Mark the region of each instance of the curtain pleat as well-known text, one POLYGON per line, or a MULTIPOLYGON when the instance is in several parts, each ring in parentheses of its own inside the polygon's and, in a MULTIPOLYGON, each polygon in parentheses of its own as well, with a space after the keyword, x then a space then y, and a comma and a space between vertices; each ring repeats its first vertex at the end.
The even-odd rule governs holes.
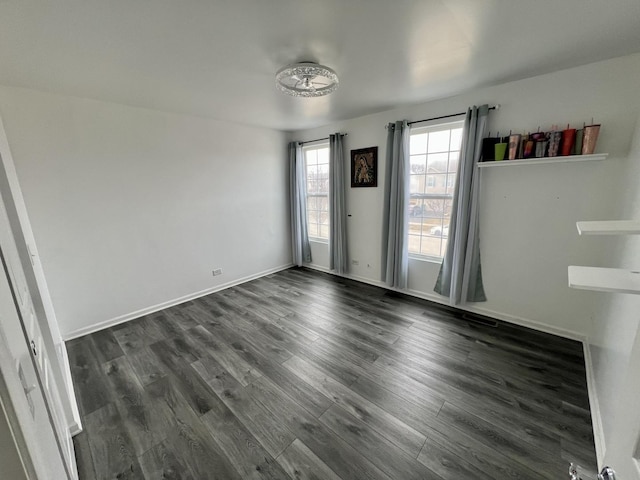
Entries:
POLYGON ((449 227, 449 239, 446 252, 434 290, 441 295, 449 297, 451 305, 457 305, 464 301, 475 302, 486 301, 482 278, 480 251, 479 226, 479 202, 481 169, 476 168, 481 154, 482 140, 485 136, 489 110, 488 104, 483 106, 470 108, 466 114, 462 143, 462 148, 452 207, 452 214, 449 227))
POLYGON ((345 193, 345 170, 343 136, 338 132, 329 136, 330 171, 329 194, 330 222, 330 234, 329 245, 330 269, 339 274, 347 273, 348 269, 347 246, 346 216, 345 193))
POLYGON ((302 266, 304 262, 311 263, 311 250, 309 241, 307 228, 306 177, 304 161, 301 144, 297 142, 290 142, 288 146, 288 151, 290 170, 290 199, 291 221, 292 247, 293 263, 297 266, 302 266))
POLYGON ((408 214, 409 192, 409 127, 406 120, 388 124, 385 178, 385 193, 383 211, 382 253, 382 280, 389 286, 406 290, 408 282, 408 214))

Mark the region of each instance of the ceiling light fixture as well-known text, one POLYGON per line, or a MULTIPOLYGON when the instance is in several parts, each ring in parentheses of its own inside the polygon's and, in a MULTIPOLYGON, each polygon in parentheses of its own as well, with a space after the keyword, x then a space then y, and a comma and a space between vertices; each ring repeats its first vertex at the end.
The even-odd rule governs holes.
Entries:
POLYGON ((331 69, 325 66, 312 62, 302 62, 286 66, 279 70, 276 75, 276 84, 279 90, 289 95, 297 97, 317 97, 326 95, 331 93, 337 89, 339 81, 337 74, 331 69))

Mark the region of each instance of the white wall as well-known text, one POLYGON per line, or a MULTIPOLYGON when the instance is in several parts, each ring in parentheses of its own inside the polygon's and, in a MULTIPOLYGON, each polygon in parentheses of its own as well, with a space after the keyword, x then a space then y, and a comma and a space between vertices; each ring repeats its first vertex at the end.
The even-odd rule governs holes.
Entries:
MULTIPOLYGON (((619 429, 631 423, 638 416, 637 395, 633 398, 626 398, 627 389, 640 386, 640 295, 634 295, 591 292, 601 308, 594 324, 594 329, 589 341, 593 385, 595 390, 602 430, 596 431, 596 435, 601 435, 599 449, 600 456, 604 455, 604 445, 610 457, 621 454, 622 446, 616 448, 615 443, 623 432, 619 429)), ((640 220, 640 189, 637 182, 640 177, 640 118, 631 151, 625 163, 624 174, 620 180, 618 190, 621 194, 620 202, 612 219, 633 219, 640 220)), ((618 237, 607 237, 602 247, 607 253, 606 266, 637 270, 640 269, 640 236, 622 236, 618 237)), ((611 464, 615 469, 623 468, 624 463, 618 459, 611 464)), ((634 478, 630 472, 618 472, 622 478, 634 478)), ((586 243, 593 241, 589 236, 582 239, 586 243)), ((628 445, 623 448, 626 453, 634 445, 628 445)))
POLYGON ((290 264, 285 137, 284 133, 246 126, 16 88, 0 87, 0 110, 62 334, 67 337, 86 332, 106 322, 135 316, 148 308, 290 264), (224 274, 214 278, 211 270, 222 267, 224 274))
MULTIPOLYGON (((498 317, 568 336, 581 337, 589 334, 596 301, 589 293, 568 289, 567 284, 567 265, 572 264, 600 264, 602 255, 602 243, 581 241, 575 230, 575 221, 610 217, 617 191, 615 183, 619 171, 627 157, 640 107, 640 98, 637 94, 637 80, 640 76, 640 56, 634 55, 469 92, 455 97, 366 116, 311 130, 293 132, 289 138, 303 141, 322 137, 337 131, 349 134, 345 139, 347 150, 378 145, 379 149, 378 188, 347 189, 349 256, 359 262, 359 266, 351 266, 351 275, 374 283, 380 280, 381 242, 381 212, 383 200, 386 140, 385 123, 402 119, 417 120, 464 111, 469 105, 501 104, 501 110, 491 113, 489 129, 506 134, 512 129, 517 132, 549 129, 552 124, 580 126, 593 118, 603 125, 597 151, 611 154, 605 162, 597 162, 488 169, 483 172, 481 202, 481 251, 487 302, 467 307, 498 317)), ((409 288, 416 294, 443 301, 432 292, 440 264, 416 260, 410 260, 409 288)), ((313 244, 314 266, 327 268, 326 244, 313 244)))

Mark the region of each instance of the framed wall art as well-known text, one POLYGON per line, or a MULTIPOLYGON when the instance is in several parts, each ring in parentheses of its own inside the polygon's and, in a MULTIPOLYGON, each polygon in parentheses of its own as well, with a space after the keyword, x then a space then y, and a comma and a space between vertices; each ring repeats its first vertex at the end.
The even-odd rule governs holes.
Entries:
POLYGON ((377 160, 378 146, 354 150, 351 150, 351 187, 377 187, 377 160))

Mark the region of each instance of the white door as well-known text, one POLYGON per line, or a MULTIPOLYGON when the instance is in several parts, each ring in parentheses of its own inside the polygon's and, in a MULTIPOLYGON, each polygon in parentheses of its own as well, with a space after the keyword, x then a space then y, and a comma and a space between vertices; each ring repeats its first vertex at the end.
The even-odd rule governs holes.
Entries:
POLYGON ((27 477, 31 479, 63 479, 68 478, 64 462, 47 409, 29 347, 24 334, 4 266, 0 272, 0 402, 8 417, 12 435, 21 458, 27 477))
POLYGON ((22 370, 26 390, 36 392, 32 397, 37 397, 38 392, 42 394, 44 402, 40 408, 33 407, 33 420, 43 424, 45 416, 52 427, 55 440, 51 445, 46 445, 49 450, 54 444, 62 458, 67 474, 63 477, 51 477, 47 476, 42 478, 77 478, 74 450, 61 399, 53 374, 50 359, 44 343, 29 290, 5 207, 3 202, 0 198, 0 246, 3 262, 3 275, 6 273, 23 335, 21 341, 18 340, 15 328, 5 333, 5 339, 12 349, 12 357, 18 362, 22 370), (35 371, 35 383, 29 376, 27 360, 24 355, 24 344, 26 346, 35 371), (43 407, 45 411, 36 411, 43 407))
POLYGON ((81 424, 73 387, 66 348, 59 330, 57 320, 40 260, 38 254, 34 237, 6 135, 3 124, 0 117, 0 190, 18 249, 35 312, 42 336, 44 346, 47 350, 54 381, 56 382, 63 404, 66 423, 74 434, 81 431, 81 424))

